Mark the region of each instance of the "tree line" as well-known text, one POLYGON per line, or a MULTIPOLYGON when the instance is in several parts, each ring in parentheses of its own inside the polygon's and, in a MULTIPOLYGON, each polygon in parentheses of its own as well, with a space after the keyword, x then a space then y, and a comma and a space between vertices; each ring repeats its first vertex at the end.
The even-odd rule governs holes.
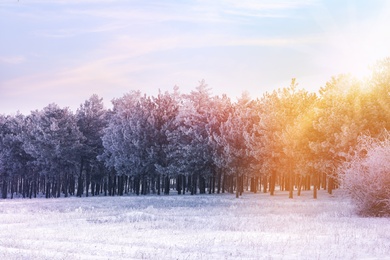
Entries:
POLYGON ((315 94, 300 88, 294 78, 290 86, 266 93, 261 98, 253 99, 245 93, 234 102, 226 95, 214 96, 204 80, 189 94, 182 94, 177 86, 170 92, 159 92, 157 96, 148 96, 138 91, 132 91, 112 101, 113 109, 105 109, 102 98, 94 94, 80 106, 75 113, 68 108, 61 108, 54 103, 28 114, 0 115, 0 185, 2 198, 24 197, 29 198, 40 196, 53 197, 141 194, 168 194, 173 191, 179 194, 214 193, 230 192, 239 197, 244 191, 276 193, 276 189, 289 191, 290 198, 304 190, 312 190, 315 199, 319 188, 327 189, 329 193, 340 185, 340 169, 356 155, 359 137, 363 135, 378 138, 390 127, 390 58, 376 62, 370 77, 361 81, 349 75, 340 75, 332 78, 315 94))

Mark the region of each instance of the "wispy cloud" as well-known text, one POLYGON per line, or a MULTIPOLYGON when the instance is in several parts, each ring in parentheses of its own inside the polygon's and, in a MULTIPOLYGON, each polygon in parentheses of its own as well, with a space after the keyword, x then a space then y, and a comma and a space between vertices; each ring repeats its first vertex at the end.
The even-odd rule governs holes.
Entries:
POLYGON ((209 1, 202 0, 198 1, 199 5, 197 7, 201 10, 206 11, 212 9, 217 12, 238 18, 283 18, 292 16, 290 10, 311 6, 319 2, 314 0, 298 1, 290 0, 292 1, 281 1, 277 0, 269 1, 244 0, 240 1, 228 0, 218 1, 214 1, 211 5, 209 1))
POLYGON ((2 63, 14 65, 23 63, 27 60, 26 59, 24 56, 20 56, 20 55, 18 56, 12 56, 0 57, 0 63, 2 63))
POLYGON ((228 5, 232 8, 236 9, 257 10, 272 10, 289 9, 293 9, 300 8, 300 7, 312 5, 318 2, 319 1, 313 0, 293 0, 289 1, 271 0, 266 1, 248 0, 237 1, 231 0, 225 0, 220 2, 225 3, 228 5))
POLYGON ((128 25, 122 24, 110 23, 112 24, 106 24, 101 26, 82 28, 71 28, 52 30, 39 30, 32 33, 33 35, 51 38, 65 38, 74 37, 85 34, 99 33, 103 33, 116 31, 124 28, 128 25))

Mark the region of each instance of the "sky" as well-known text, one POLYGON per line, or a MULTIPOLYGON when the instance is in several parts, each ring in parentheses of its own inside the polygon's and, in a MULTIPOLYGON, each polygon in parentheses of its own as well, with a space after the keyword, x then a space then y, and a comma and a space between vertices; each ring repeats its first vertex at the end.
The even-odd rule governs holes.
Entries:
POLYGON ((138 90, 149 95, 157 95, 159 91, 172 91, 176 84, 182 93, 191 93, 203 78, 215 95, 227 94, 233 101, 245 91, 255 98, 279 88, 288 87, 292 78, 296 78, 300 88, 315 92, 329 80, 340 73, 351 73, 360 77, 369 73, 369 66, 390 55, 390 1, 382 0, 362 1, 268 0, 213 1, 199 0, 167 1, 122 0, 0 0, 0 114, 29 113, 33 110, 40 110, 52 102, 62 107, 69 107, 74 111, 94 93, 104 99, 106 107, 110 108, 112 99, 121 97, 132 90, 138 90))

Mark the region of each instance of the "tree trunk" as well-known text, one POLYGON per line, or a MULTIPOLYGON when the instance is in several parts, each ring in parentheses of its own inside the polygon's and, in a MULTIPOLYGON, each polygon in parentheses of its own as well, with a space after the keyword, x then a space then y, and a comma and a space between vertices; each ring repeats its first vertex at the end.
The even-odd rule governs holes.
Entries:
POLYGON ((101 180, 97 182, 96 181, 95 192, 95 196, 96 196, 100 195, 102 186, 101 184, 101 180))
POLYGON ((216 175, 217 175, 215 172, 212 178, 212 183, 211 187, 212 191, 211 193, 215 194, 216 179, 216 175))
POLYGON ((239 178, 238 171, 236 171, 236 198, 239 198, 239 178))
POLYGON ((268 182, 267 178, 268 179, 266 174, 264 174, 263 179, 263 193, 267 193, 268 191, 267 187, 268 189, 268 182))
POLYGON ((141 176, 143 177, 140 177, 141 190, 140 194, 143 195, 147 194, 146 193, 146 185, 145 176, 141 176))
POLYGON ((46 183, 46 189, 45 196, 46 198, 50 198, 50 192, 51 184, 48 180, 46 183))
POLYGON ((325 172, 322 174, 322 180, 321 185, 322 183, 322 187, 325 191, 327 188, 327 182, 326 184, 327 176, 325 172))
POLYGON ((184 175, 182 175, 182 184, 183 196, 185 194, 187 185, 186 180, 186 176, 184 175))
POLYGON ((161 185, 160 174, 158 174, 157 177, 156 185, 157 187, 156 186, 157 190, 157 195, 158 195, 162 194, 160 192, 161 187, 160 189, 161 185))
POLYGON ((115 196, 116 194, 117 178, 115 174, 112 174, 111 181, 111 187, 110 185, 111 190, 110 192, 111 196, 115 196))
POLYGON ((80 197, 82 196, 83 192, 83 181, 82 174, 81 172, 78 178, 77 192, 77 196, 80 197))
POLYGON ((178 174, 176 182, 176 188, 178 195, 180 195, 182 190, 182 175, 180 174, 178 174))
POLYGON ((292 167, 290 167, 289 182, 288 184, 289 188, 289 198, 292 199, 293 197, 293 191, 294 187, 293 182, 293 176, 292 167))
POLYGON ((7 191, 8 193, 7 188, 7 181, 5 176, 3 176, 2 181, 2 199, 6 199, 7 197, 7 191))
POLYGON ((57 183, 56 192, 56 198, 60 198, 61 196, 61 182, 59 182, 57 183))
POLYGON ((80 168, 79 176, 78 177, 77 194, 78 197, 81 197, 83 193, 83 182, 82 178, 84 166, 84 159, 81 159, 80 168))
POLYGON ((125 180, 125 194, 128 194, 129 192, 130 187, 128 186, 130 186, 129 182, 130 184, 130 180, 129 176, 126 175, 124 176, 125 180))
POLYGON ((300 196, 301 195, 302 183, 302 176, 298 177, 298 191, 297 195, 300 196))
POLYGON ((328 193, 331 194, 332 194, 332 193, 334 182, 333 176, 329 176, 328 179, 328 193))
POLYGON ((146 195, 148 192, 148 184, 146 176, 143 176, 142 179, 142 190, 141 194, 144 195, 146 195))
POLYGON ((104 192, 104 196, 108 196, 106 195, 110 192, 106 192, 108 191, 108 181, 109 177, 105 177, 104 179, 103 186, 104 192))
POLYGON ((317 195, 318 183, 318 176, 316 176, 316 172, 313 177, 313 199, 317 199, 317 195))
POLYGON ((72 175, 70 175, 69 183, 70 181, 69 187, 69 191, 70 195, 75 195, 75 177, 73 173, 72 175))
POLYGON ((211 194, 212 192, 213 181, 213 177, 209 177, 209 178, 208 193, 211 194))
POLYGON ((309 175, 307 175, 306 186, 306 190, 311 190, 311 176, 309 175))
POLYGON ((22 197, 25 198, 28 196, 28 182, 27 178, 21 177, 21 180, 23 180, 22 189, 22 197))
POLYGON ((206 192, 206 182, 204 177, 203 176, 199 176, 199 184, 200 194, 205 194, 206 192))
POLYGON ((90 196, 89 195, 89 193, 91 178, 91 171, 90 167, 87 167, 86 174, 86 186, 85 184, 86 197, 90 196))
POLYGON ((155 177, 153 174, 150 181, 150 183, 152 194, 156 194, 156 187, 155 182, 156 184, 155 177))
POLYGON ((32 180, 30 185, 29 198, 31 199, 33 194, 34 180, 32 180))
POLYGON ((95 191, 96 185, 95 181, 91 181, 91 195, 94 196, 95 196, 95 191))
POLYGON ((64 197, 68 197, 68 191, 69 179, 68 172, 66 172, 64 176, 64 181, 63 185, 64 197))
POLYGON ((274 170, 271 171, 270 182, 270 195, 273 196, 275 191, 276 181, 276 171, 274 170))
MULTIPOLYGON (((17 178, 16 180, 17 184, 17 189, 15 190, 16 194, 20 193, 21 192, 23 187, 23 183, 22 179, 17 178)), ((12 179, 12 184, 13 182, 13 177, 12 179)))
POLYGON ((234 194, 235 188, 235 183, 236 185, 235 181, 237 181, 232 174, 230 177, 229 175, 229 181, 228 179, 229 183, 229 190, 230 188, 229 192, 233 194, 234 194))
POLYGON ((170 179, 168 175, 166 177, 165 175, 164 188, 164 193, 165 195, 169 195, 170 187, 170 179))
POLYGON ((239 189, 239 194, 241 197, 244 190, 244 176, 242 175, 239 179, 239 185, 240 191, 239 189))
POLYGON ((221 178, 222 178, 221 182, 222 180, 221 187, 222 193, 225 193, 226 183, 226 175, 223 173, 221 173, 221 178))
POLYGON ((123 175, 115 177, 117 178, 118 195, 121 196, 123 195, 123 175))
POLYGON ((17 190, 18 184, 16 179, 16 184, 14 178, 15 177, 11 177, 11 179, 9 183, 10 187, 9 187, 11 194, 11 199, 15 198, 14 197, 14 195, 15 191, 17 194, 17 190), (16 191, 15 190, 16 187, 16 191))
POLYGON ((279 175, 279 189, 280 191, 284 191, 285 179, 285 174, 283 173, 279 175))
POLYGON ((56 197, 57 193, 57 189, 58 185, 54 180, 53 183, 51 187, 51 197, 56 198, 57 196, 56 197))
POLYGON ((193 195, 197 193, 197 176, 194 172, 194 174, 192 174, 191 183, 191 195, 193 195))
POLYGON ((221 182, 222 174, 220 170, 218 170, 217 179, 217 194, 220 194, 221 188, 221 182))
POLYGON ((34 194, 34 198, 36 198, 37 194, 38 180, 39 182, 38 178, 38 174, 36 173, 34 173, 34 187, 33 192, 34 194))
POLYGON ((140 194, 140 180, 139 176, 135 176, 134 178, 133 185, 133 189, 137 196, 140 194))

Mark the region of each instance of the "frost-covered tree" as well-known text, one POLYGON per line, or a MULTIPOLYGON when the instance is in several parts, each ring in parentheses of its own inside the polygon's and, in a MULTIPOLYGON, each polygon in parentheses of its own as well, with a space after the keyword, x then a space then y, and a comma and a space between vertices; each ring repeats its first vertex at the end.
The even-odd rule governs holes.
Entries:
POLYGON ((285 169, 288 173, 289 198, 293 198, 293 186, 298 186, 298 195, 300 195, 302 184, 302 180, 310 175, 310 171, 308 162, 311 155, 311 151, 309 147, 309 142, 312 137, 313 128, 312 121, 314 120, 313 113, 316 100, 316 95, 308 92, 302 89, 301 90, 297 89, 298 84, 293 78, 290 87, 282 90, 280 95, 283 106, 282 110, 280 111, 284 122, 284 126, 279 136, 279 139, 283 147, 283 151, 285 162, 285 169))
MULTIPOLYGON (((148 157, 154 165, 151 169, 152 178, 156 179, 151 182, 157 185, 152 185, 152 189, 157 190, 157 194, 160 195, 162 178, 164 178, 164 193, 168 194, 170 189, 169 185, 170 181, 170 176, 175 174, 173 164, 177 161, 178 157, 174 155, 172 149, 174 146, 170 145, 169 138, 170 133, 174 133, 177 127, 176 120, 181 104, 181 97, 178 86, 175 86, 172 93, 167 92, 163 93, 159 92, 158 96, 153 98, 154 108, 151 112, 151 117, 149 121, 154 131, 154 144, 148 153, 148 157)), ((177 188, 179 195, 183 187, 183 179, 181 175, 176 173, 177 181, 177 188)))
POLYGON ((252 112, 252 101, 248 95, 244 93, 237 103, 233 106, 232 111, 229 115, 227 121, 223 122, 220 127, 220 143, 224 146, 223 153, 224 158, 223 162, 226 166, 231 176, 234 176, 236 185, 236 196, 237 198, 243 193, 243 175, 251 173, 251 167, 255 158, 250 145, 252 135, 254 126, 257 121, 253 116, 257 114, 252 112))
POLYGON ((209 144, 211 145, 213 153, 213 162, 215 169, 214 176, 213 174, 211 181, 212 191, 213 193, 216 185, 217 193, 224 192, 225 192, 225 186, 228 174, 229 173, 227 165, 225 164, 224 147, 224 143, 222 138, 221 125, 228 120, 229 115, 232 113, 233 106, 230 99, 225 95, 221 97, 216 96, 212 98, 211 103, 207 129, 209 137, 209 144))
MULTIPOLYGON (((104 130, 104 135, 102 139, 104 148, 105 148, 104 153, 99 158, 104 161, 106 166, 120 176, 133 177, 139 173, 139 165, 133 165, 137 163, 135 155, 135 146, 138 145, 137 134, 139 130, 140 124, 138 124, 140 112, 137 110, 142 97, 140 92, 132 92, 125 94, 122 98, 114 99, 113 102, 113 111, 107 126, 104 130)), ((113 189, 113 178, 115 181, 116 175, 109 175, 109 191, 110 195, 114 195, 113 189)))
POLYGON ((138 194, 140 193, 140 188, 142 188, 141 193, 146 194, 152 187, 152 181, 156 176, 156 167, 164 163, 164 139, 164 132, 167 130, 164 121, 168 122, 171 117, 169 109, 164 102, 169 102, 167 93, 165 98, 161 95, 154 101, 151 97, 143 96, 138 92, 132 92, 119 99, 113 100, 114 108, 108 127, 104 130, 103 143, 105 150, 104 154, 100 156, 105 162, 106 166, 111 167, 118 175, 132 178, 134 191, 138 194))
MULTIPOLYGON (((259 170, 263 177, 264 192, 267 192, 267 182, 269 178, 269 190, 271 195, 274 195, 277 176, 279 175, 280 163, 283 153, 282 149, 283 149, 278 137, 283 129, 285 121, 281 116, 282 103, 277 91, 273 91, 272 93, 265 93, 259 101, 258 109, 258 113, 260 113, 260 121, 256 124, 255 129, 259 136, 258 147, 254 147, 258 152, 262 159, 262 163, 259 170)), ((279 184, 283 187, 282 183, 279 184)))
POLYGON ((354 152, 343 165, 339 170, 343 181, 343 188, 347 191, 347 195, 351 198, 355 205, 359 214, 366 216, 390 216, 390 132, 384 131, 383 135, 378 138, 363 135, 359 137, 359 142, 354 152))
POLYGON ((93 95, 80 106, 76 113, 77 125, 84 137, 82 145, 80 160, 80 169, 78 179, 78 186, 77 195, 79 196, 83 195, 84 179, 85 176, 85 184, 86 196, 88 196, 90 184, 92 184, 91 189, 93 196, 96 191, 98 193, 103 182, 103 172, 102 162, 97 160, 97 156, 103 153, 104 148, 102 142, 103 130, 107 124, 107 111, 104 107, 102 98, 98 98, 97 94, 93 95))
POLYGON ((213 148, 210 143, 208 131, 209 127, 210 111, 211 106, 210 89, 202 80, 196 90, 185 96, 183 103, 176 118, 174 130, 168 133, 169 147, 169 157, 174 159, 170 165, 170 171, 188 177, 188 189, 192 195, 196 193, 199 185, 200 193, 206 193, 206 179, 214 174, 215 166, 213 160, 213 148))
POLYGON ((23 133, 26 131, 25 126, 25 117, 19 113, 14 116, 6 116, 0 115, 0 179, 2 192, 1 197, 6 198, 8 193, 11 192, 11 199, 15 193, 19 192, 24 197, 31 197, 33 193, 36 194, 36 180, 33 175, 32 167, 28 167, 32 158, 25 151, 23 147, 23 133))
POLYGON ((263 182, 265 192, 268 184, 271 196, 274 194, 276 183, 278 179, 281 190, 290 190, 289 197, 293 198, 293 185, 297 185, 299 194, 302 182, 307 179, 310 174, 308 167, 308 160, 311 155, 311 151, 309 148, 309 141, 313 135, 313 128, 312 123, 314 119, 314 115, 316 96, 302 89, 298 89, 295 79, 293 79, 290 86, 270 93, 266 93, 259 101, 258 110, 260 114, 259 122, 255 129, 258 133, 258 148, 256 149, 261 157, 262 161, 260 169, 264 177, 263 182))
POLYGON ((320 89, 320 96, 317 105, 316 118, 314 121, 314 127, 317 132, 317 139, 309 144, 316 157, 315 165, 323 174, 321 177, 323 189, 327 188, 330 194, 334 187, 334 183, 337 179, 336 171, 339 165, 344 161, 351 147, 355 145, 359 134, 362 130, 361 125, 355 116, 354 107, 359 105, 359 98, 358 91, 360 83, 353 78, 347 75, 341 75, 330 80, 332 81, 327 82, 326 86, 320 89))
POLYGON ((69 180, 73 178, 72 174, 78 166, 83 139, 83 135, 79 130, 74 114, 67 108, 60 108, 55 104, 50 104, 40 111, 33 111, 26 119, 28 130, 24 139, 23 147, 28 154, 33 157, 35 167, 37 167, 44 181, 46 198, 52 197, 59 197, 62 190, 66 195, 69 191, 69 180))

